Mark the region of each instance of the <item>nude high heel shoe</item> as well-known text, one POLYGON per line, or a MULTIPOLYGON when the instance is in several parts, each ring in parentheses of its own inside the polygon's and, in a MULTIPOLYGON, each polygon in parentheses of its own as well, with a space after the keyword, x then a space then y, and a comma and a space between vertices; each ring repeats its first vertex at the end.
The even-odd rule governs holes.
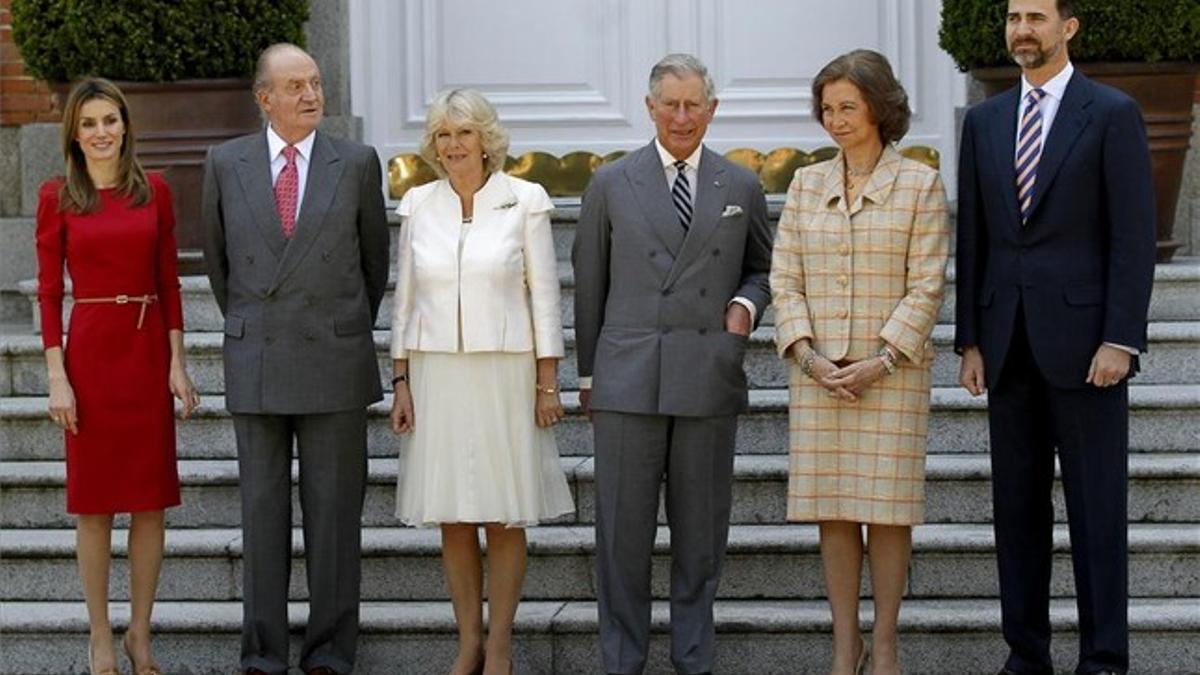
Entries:
POLYGON ((133 670, 134 675, 164 675, 158 665, 154 663, 138 668, 128 642, 128 634, 122 641, 122 644, 125 654, 128 659, 133 670))

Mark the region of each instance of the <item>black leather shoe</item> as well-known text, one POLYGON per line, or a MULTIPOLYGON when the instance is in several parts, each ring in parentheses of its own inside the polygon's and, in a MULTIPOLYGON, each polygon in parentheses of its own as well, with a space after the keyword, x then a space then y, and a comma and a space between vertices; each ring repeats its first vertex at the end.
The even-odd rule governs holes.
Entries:
POLYGON ((318 666, 307 671, 307 675, 338 675, 337 671, 333 670, 333 669, 326 666, 318 666))

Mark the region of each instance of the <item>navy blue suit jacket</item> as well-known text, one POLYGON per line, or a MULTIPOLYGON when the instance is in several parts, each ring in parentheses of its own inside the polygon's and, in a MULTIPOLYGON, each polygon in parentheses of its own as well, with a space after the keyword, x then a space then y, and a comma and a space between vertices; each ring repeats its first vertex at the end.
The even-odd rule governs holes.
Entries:
POLYGON ((1000 376, 1020 305, 1024 308, 1029 341, 1039 370, 1054 387, 1083 388, 1093 354, 1104 341, 1146 350, 1146 320, 1155 264, 1155 225, 1152 175, 1145 127, 1137 104, 1123 92, 1092 81, 1077 71, 1071 77, 1045 143, 1037 173, 1030 216, 1022 227, 1016 194, 1014 160, 1019 86, 973 107, 965 116, 960 152, 956 270, 956 350, 975 345, 982 350, 989 387, 1000 376))

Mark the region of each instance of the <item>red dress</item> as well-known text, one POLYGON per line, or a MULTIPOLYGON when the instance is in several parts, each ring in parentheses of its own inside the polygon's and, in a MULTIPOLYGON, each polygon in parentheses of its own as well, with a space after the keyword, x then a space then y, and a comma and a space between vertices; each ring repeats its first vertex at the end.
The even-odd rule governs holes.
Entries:
POLYGON ((66 433, 67 512, 79 514, 99 514, 163 509, 181 503, 176 457, 173 397, 168 384, 170 357, 168 329, 183 329, 171 195, 162 177, 150 174, 151 201, 137 208, 115 190, 100 190, 98 210, 89 214, 58 211, 60 179, 52 179, 41 186, 37 216, 38 293, 44 348, 62 346, 63 262, 72 278, 75 299, 158 295, 150 304, 101 302, 73 305, 65 351, 65 368, 76 399, 79 434, 66 433))

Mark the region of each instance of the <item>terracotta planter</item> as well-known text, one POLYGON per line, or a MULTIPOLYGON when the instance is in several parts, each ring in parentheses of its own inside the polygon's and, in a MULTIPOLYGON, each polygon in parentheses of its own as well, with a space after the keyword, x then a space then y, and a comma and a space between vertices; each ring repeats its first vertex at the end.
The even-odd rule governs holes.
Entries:
MULTIPOLYGON (((1138 102, 1145 119, 1150 148, 1156 201, 1157 257, 1159 262, 1168 262, 1182 243, 1173 237, 1174 222, 1185 160, 1192 131, 1192 109, 1195 95, 1196 77, 1200 64, 1171 62, 1167 63, 1080 63, 1074 64, 1088 77, 1123 90, 1138 102)), ((973 69, 971 73, 982 85, 986 96, 990 97, 1018 84, 1019 70, 1014 66, 973 69)))
MULTIPOLYGON (((177 221, 176 235, 180 254, 180 274, 199 274, 204 272, 201 248, 200 205, 205 155, 209 147, 235 137, 258 130, 262 127, 260 114, 251 92, 251 80, 217 79, 213 80, 186 80, 170 83, 116 82, 127 98, 136 129, 139 157, 145 169, 161 172, 171 187, 177 221)), ((63 103, 70 85, 62 84, 53 86, 63 103)))

